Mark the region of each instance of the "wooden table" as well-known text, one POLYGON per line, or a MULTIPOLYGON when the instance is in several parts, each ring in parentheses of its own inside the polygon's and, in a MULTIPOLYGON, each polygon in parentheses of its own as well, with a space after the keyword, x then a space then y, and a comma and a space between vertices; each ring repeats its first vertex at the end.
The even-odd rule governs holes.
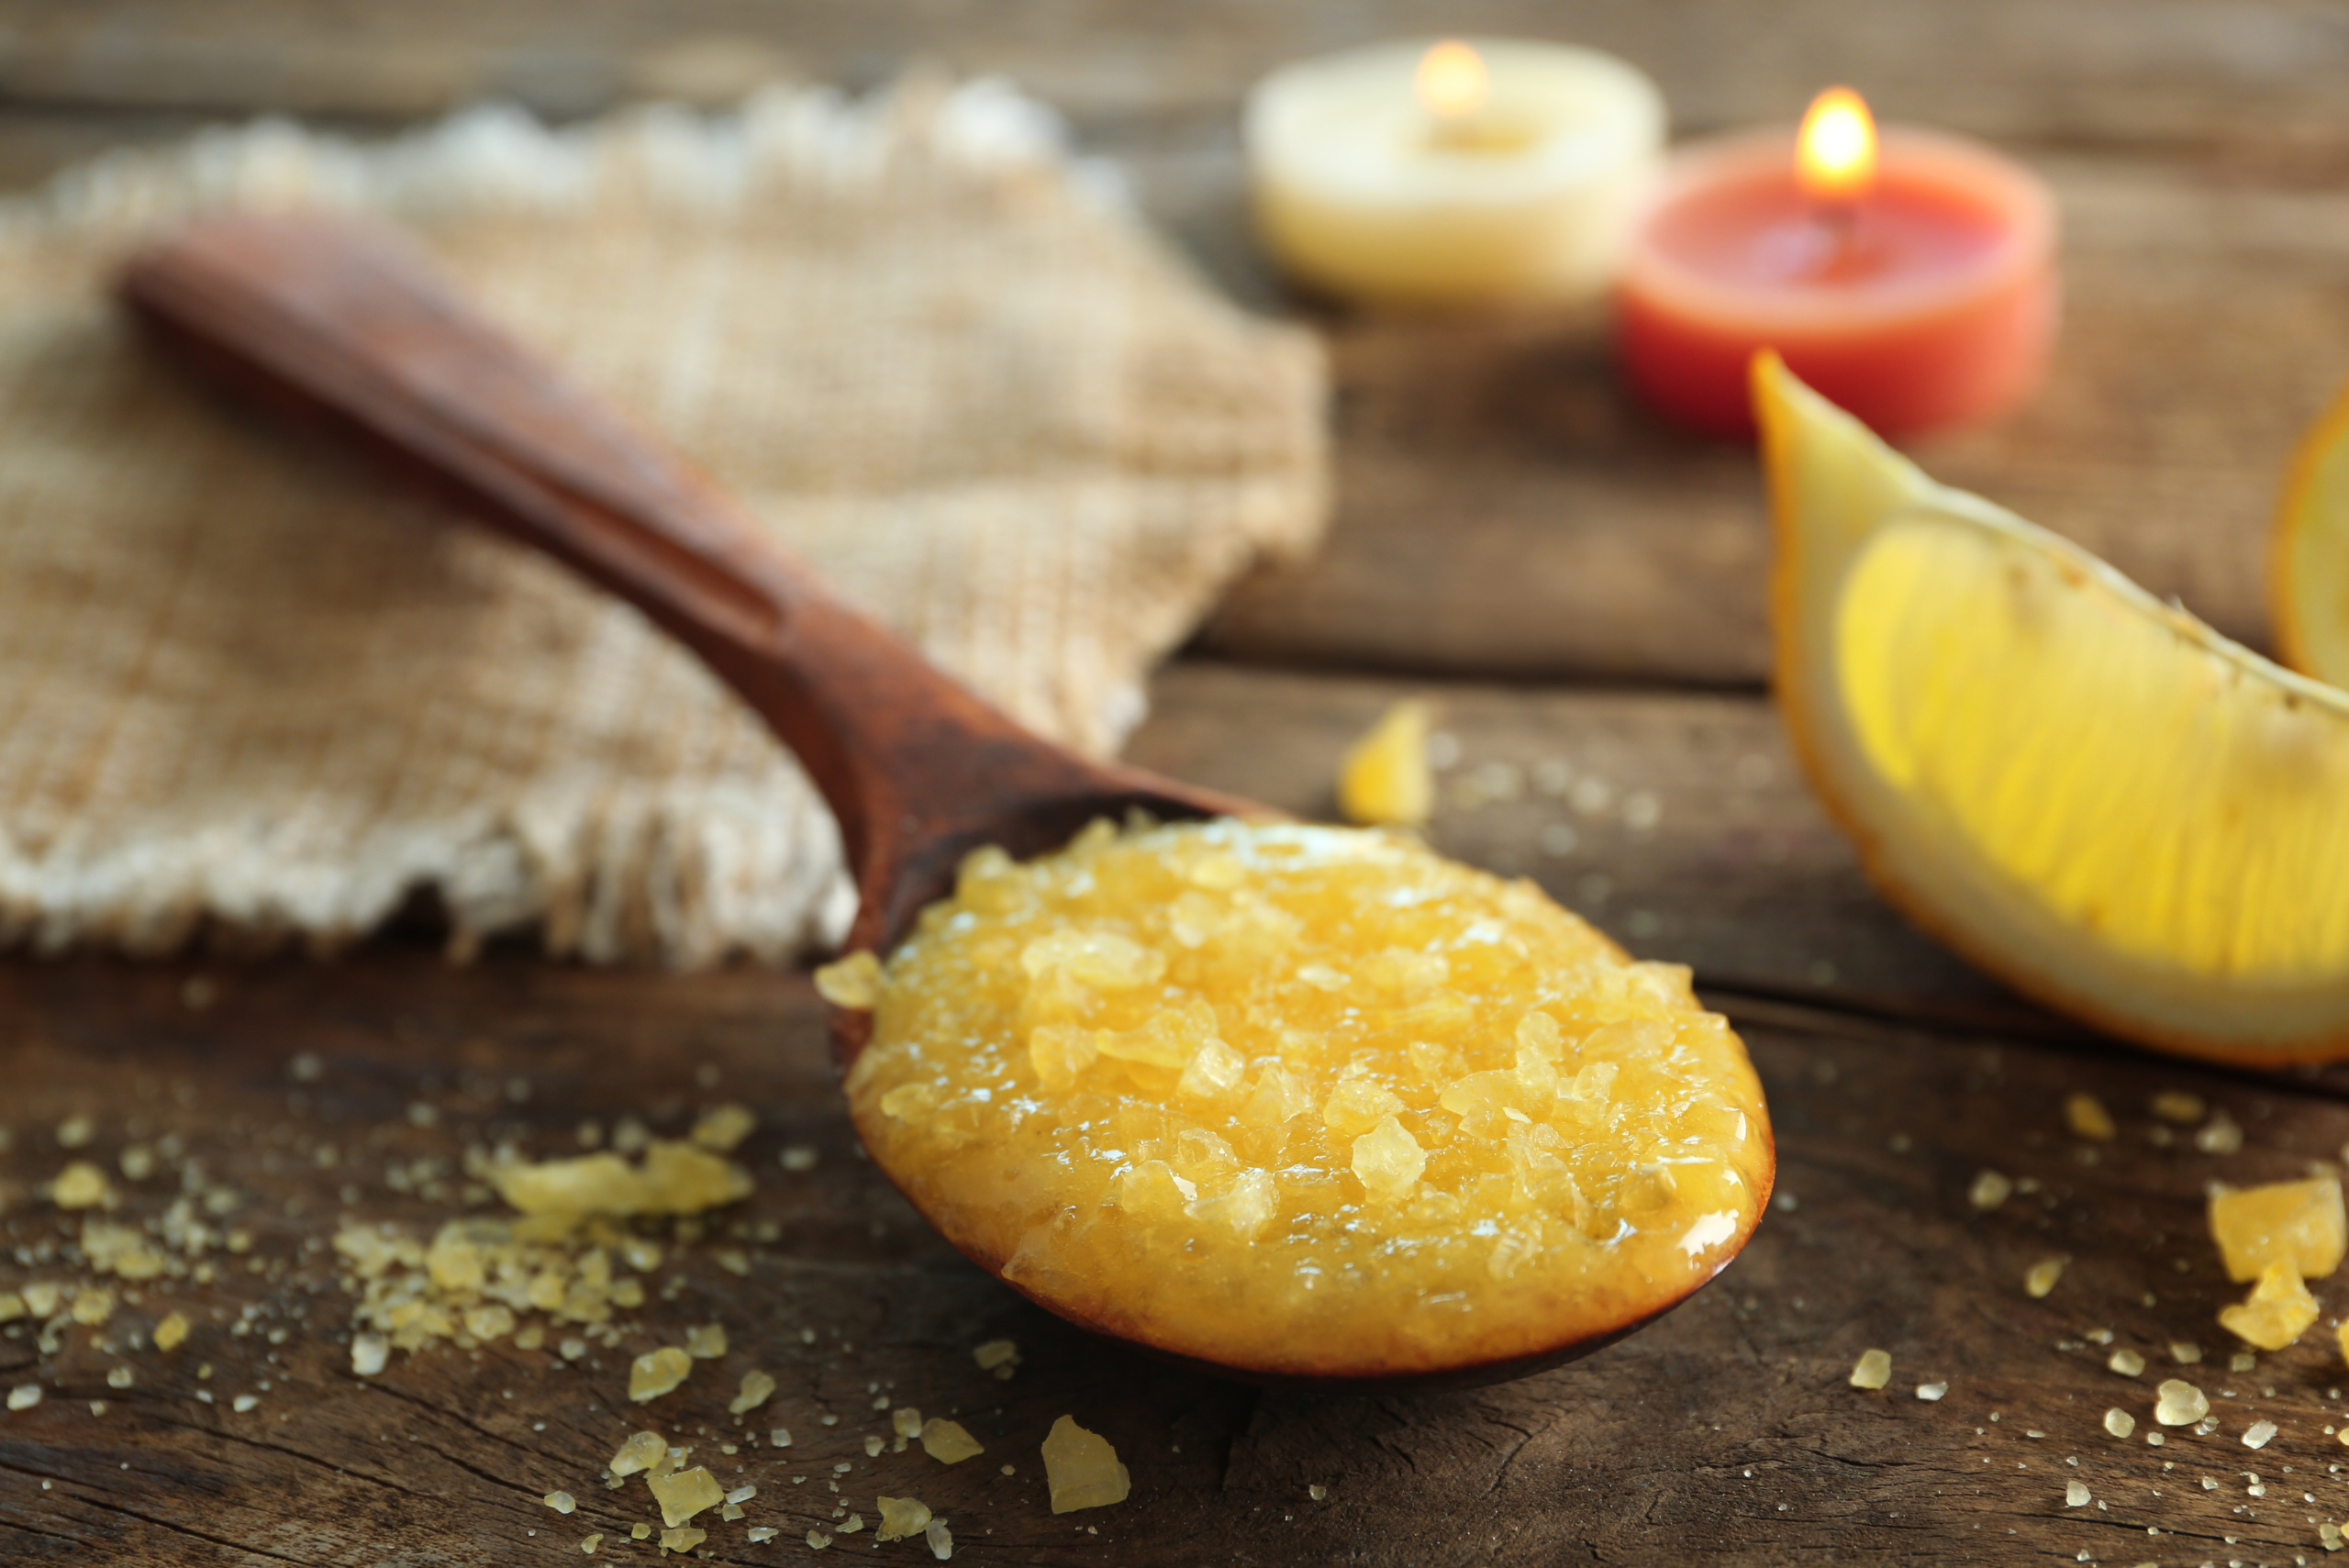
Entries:
MULTIPOLYGON (((39 1379, 47 1397, 0 1418, 0 1561, 207 1565, 570 1562, 590 1529, 629 1559, 644 1495, 595 1485, 627 1420, 622 1350, 574 1365, 511 1345, 415 1357, 364 1383, 349 1373, 348 1301, 321 1250, 340 1212, 430 1225, 467 1143, 559 1147, 578 1123, 635 1114, 669 1131, 718 1098, 758 1106, 741 1274, 688 1250, 648 1324, 727 1323, 741 1365, 767 1366, 794 1449, 739 1454, 774 1543, 714 1528, 705 1554, 732 1563, 803 1558, 833 1473, 869 1521, 877 1492, 918 1494, 953 1523, 958 1562, 1243 1564, 1868 1560, 2312 1562, 2349 1506, 2343 1370, 2329 1329, 2237 1372, 2212 1314, 2232 1295, 2201 1228, 2204 1184, 2292 1176, 2349 1140, 2340 1075, 2232 1075, 2136 1054, 2014 1000, 1910 929, 1875 898, 1794 772, 1763 689, 1765 539, 1752 455, 1663 431, 1619 397, 1599 337, 1574 325, 1413 326, 1325 316, 1336 365, 1340 515, 1319 562, 1248 585, 1157 685, 1141 761, 1305 812, 1326 813, 1338 749, 1397 695, 1434 695, 1462 754, 1434 837, 1451 854, 1541 881, 1646 954, 1686 961, 1749 1040, 1775 1111, 1781 1194, 1758 1238, 1723 1278, 1666 1320, 1574 1367, 1476 1392, 1372 1398, 1262 1392, 1171 1371, 1077 1336, 979 1275, 929 1232, 858 1155, 820 1049, 820 1013, 802 975, 593 973, 502 951, 461 970, 399 933, 334 962, 17 958, 0 964, 0 1289, 74 1273, 36 1184, 60 1168, 59 1126, 86 1112, 98 1158, 174 1135, 249 1245, 212 1282, 125 1303, 111 1335, 151 1322, 168 1295, 197 1325, 179 1353, 106 1352, 82 1329, 42 1361, 23 1321, 0 1329, 0 1387, 39 1379), (1035 1443, 1063 1412, 1111 1437, 1135 1478, 1126 1505, 1057 1518, 1047 1512, 1035 1443), (864 1455, 878 1397, 960 1414, 990 1451, 949 1472, 913 1453, 864 1455), (2173 1340, 2196 1340, 2219 1431, 2144 1440, 2173 1340), (2167 1090, 2199 1094, 2244 1129, 2240 1152, 2210 1152, 2146 1109, 2167 1090), (2067 1094, 2099 1095, 2121 1136, 2095 1146, 2065 1132, 2067 1094), (980 1374, 970 1348, 1013 1337, 1025 1360, 1008 1383, 980 1374), (1550 759, 1604 786, 1562 799, 1525 784, 1550 759), (1865 1348, 1892 1352, 1892 1385, 1869 1394, 1844 1381, 1865 1348), (2024 1180, 1994 1212, 1967 1201, 1983 1169, 2024 1180), (2045 1299, 2024 1293, 2030 1265, 2069 1259, 2045 1299), (2144 1355, 2142 1376, 2107 1370, 2114 1349, 2144 1355)), ((2089 543, 2150 586, 2258 643, 2264 521, 2289 445, 2349 366, 2349 120, 2339 113, 2349 25, 2318 0, 2024 0, 1534 5, 1302 6, 874 0, 854 6, 427 0, 323 13, 291 0, 14 0, 0 11, 0 177, 21 183, 85 153, 268 107, 385 128, 492 91, 567 116, 656 91, 717 101, 778 68, 867 84, 920 56, 1007 74, 1063 106, 1209 274, 1252 305, 1292 311, 1245 241, 1232 122, 1239 93, 1269 64, 1363 38, 1459 25, 1575 37, 1627 53, 1662 79, 1684 131, 1792 115, 1817 84, 1850 79, 1887 113, 1998 138, 2051 174, 2064 201, 2069 316, 2053 384, 2017 418, 1917 447, 1929 467, 2089 543)))

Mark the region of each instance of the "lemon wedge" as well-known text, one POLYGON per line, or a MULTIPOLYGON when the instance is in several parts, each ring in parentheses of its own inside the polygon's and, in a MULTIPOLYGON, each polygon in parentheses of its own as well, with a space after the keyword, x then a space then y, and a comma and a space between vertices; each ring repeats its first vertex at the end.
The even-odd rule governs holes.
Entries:
POLYGON ((2337 686, 2349 686, 2349 387, 2344 389, 2300 442, 2277 521, 2271 558, 2270 608, 2281 656, 2293 669, 2337 686))
POLYGON ((2087 552, 1979 497, 1938 484, 1763 353, 1753 373, 1778 543, 1773 587, 1778 699, 1796 747, 1828 809, 1853 836, 1872 878, 1910 917, 2018 989, 2129 1039, 2182 1053, 2250 1064, 2349 1056, 2349 695, 2286 672, 2149 595, 2087 552))

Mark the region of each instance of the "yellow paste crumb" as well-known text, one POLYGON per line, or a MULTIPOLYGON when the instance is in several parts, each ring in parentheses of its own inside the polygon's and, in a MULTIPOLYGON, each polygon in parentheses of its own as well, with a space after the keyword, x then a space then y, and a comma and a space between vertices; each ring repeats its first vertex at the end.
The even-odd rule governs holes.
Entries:
POLYGON ((1059 1417, 1041 1446, 1053 1514, 1122 1503, 1131 1490, 1129 1469, 1118 1461, 1114 1447, 1104 1438, 1076 1424, 1071 1416, 1059 1417))
POLYGON ((2303 1279, 2329 1277, 2341 1264, 2349 1233, 2339 1176, 2328 1174, 2305 1180, 2214 1192, 2209 1201, 2209 1225, 2230 1278, 2239 1284, 2258 1278, 2274 1262, 2290 1261, 2303 1279))
POLYGON ((1395 1373, 1507 1360, 1621 1329, 1661 1310, 1719 1272, 1757 1221, 1773 1171, 1765 1107, 1740 1041, 1691 997, 1686 969, 1636 962, 1533 887, 1468 869, 1386 832, 1225 820, 1118 832, 1098 823, 1060 853, 1023 865, 989 848, 965 861, 954 898, 928 909, 878 981, 873 1041, 849 1074, 852 1113, 877 1161, 951 1240, 1030 1296, 1082 1322, 1223 1365, 1295 1373, 1395 1373))
POLYGON ((2296 1341, 2319 1316, 2319 1306, 2307 1290, 2299 1273, 2289 1259, 2279 1259, 2266 1267, 2245 1302, 2227 1306, 2218 1314, 2220 1324, 2247 1342, 2265 1350, 2278 1351, 2296 1341))

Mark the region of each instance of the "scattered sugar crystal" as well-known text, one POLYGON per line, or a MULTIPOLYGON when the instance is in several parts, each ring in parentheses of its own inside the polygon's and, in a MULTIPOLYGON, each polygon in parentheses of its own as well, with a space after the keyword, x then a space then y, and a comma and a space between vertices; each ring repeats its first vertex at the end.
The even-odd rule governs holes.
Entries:
POLYGON ((2052 1292, 2065 1270, 2066 1260, 2057 1257, 2042 1260, 2032 1264, 2026 1273, 2024 1282, 2027 1294, 2033 1298, 2044 1298, 2052 1292))
POLYGON ((756 1127, 756 1118, 745 1106, 730 1103, 707 1109, 699 1116, 688 1135, 689 1141, 719 1153, 730 1152, 756 1127))
POLYGON ((2145 1368, 2145 1359, 2137 1351, 2126 1348, 2114 1351, 2108 1359, 2107 1364, 2110 1370, 2121 1375, 2133 1377, 2142 1373, 2145 1368))
POLYGON ((2076 1479, 2067 1482, 2065 1506, 2074 1507, 2085 1507, 2091 1499, 2090 1488, 2084 1483, 2076 1479))
POLYGON ((871 951, 858 951, 817 969, 813 979, 820 995, 834 1006, 847 1010, 868 1011, 876 1006, 885 983, 885 972, 876 956, 871 951))
POLYGON ((632 1540, 646 1540, 651 1535, 651 1528, 648 1524, 640 1521, 632 1526, 630 1533, 632 1540))
POLYGON ((894 1433, 898 1437, 911 1440, 920 1436, 924 1423, 918 1407, 900 1405, 891 1412, 894 1433))
POLYGON ((698 1466, 674 1474, 650 1476, 648 1484, 662 1510, 665 1525, 681 1525, 703 1510, 720 1504, 724 1498, 724 1492, 707 1467, 698 1466))
POLYGON ((2173 1427, 2188 1425, 2203 1419, 2209 1413, 2209 1400, 2198 1387, 2180 1380, 2171 1379, 2158 1384, 2155 1419, 2163 1425, 2173 1427))
POLYGON ((738 1394, 729 1404, 729 1412, 737 1415, 744 1414, 763 1403, 771 1396, 776 1386, 774 1379, 763 1371, 754 1369, 743 1374, 738 1394))
POLYGON ((2118 1129, 2110 1113, 2094 1095, 2076 1092, 2066 1096, 2064 1108, 2067 1128, 2076 1137, 2098 1142, 2110 1142, 2118 1136, 2118 1129))
POLYGON ((2167 1348, 2175 1364, 2184 1365, 2199 1363, 2203 1353, 2198 1344, 2185 1340, 2172 1340, 2167 1348))
POLYGON ((682 1554, 689 1551, 707 1539, 707 1532, 699 1528, 673 1528, 662 1529, 659 1545, 663 1552, 674 1551, 682 1554))
POLYGON ((2321 1544, 2327 1551, 2339 1551, 2343 1543, 2343 1533, 2338 1526, 2329 1521, 2319 1524, 2318 1530, 2321 1544))
POLYGON ((601 1532, 587 1535, 580 1543, 580 1550, 584 1554, 594 1555, 604 1537, 601 1532))
POLYGON ((143 1181, 152 1174, 156 1165, 156 1159, 152 1150, 142 1144, 131 1144, 123 1149, 118 1157, 117 1165, 125 1178, 131 1181, 143 1181))
POLYGON ((876 1540, 884 1542, 905 1539, 923 1530, 932 1518, 932 1510, 919 1500, 882 1496, 877 1498, 879 1518, 876 1529, 876 1540))
POLYGON ((117 1389, 125 1389, 132 1386, 135 1380, 134 1369, 127 1364, 117 1366, 109 1371, 106 1380, 109 1386, 117 1389))
POLYGON ((769 1446, 776 1448, 785 1448, 792 1445, 792 1435, 787 1428, 776 1428, 770 1430, 768 1439, 769 1446))
POLYGON ((572 1495, 564 1491, 557 1490, 547 1494, 541 1498, 542 1504, 560 1514, 568 1515, 574 1511, 575 1502, 572 1495))
POLYGON ((776 1539, 781 1532, 775 1527, 760 1526, 749 1529, 746 1532, 746 1539, 752 1543, 763 1543, 776 1539))
POLYGON ((1929 1402, 1938 1402, 1945 1396, 1948 1390, 1948 1383, 1943 1381, 1918 1385, 1915 1393, 1917 1399, 1929 1402))
POLYGON ((643 1429, 625 1440, 608 1462, 607 1468, 614 1476, 626 1476, 651 1469, 667 1457, 667 1442, 660 1432, 643 1429))
MULTIPOLYGON (((351 1367, 356 1375, 371 1376, 382 1372, 387 1362, 390 1346, 384 1335, 370 1332, 361 1332, 353 1336, 351 1353, 351 1367)), ((164 1331, 177 1317, 175 1313, 174 1318, 159 1327, 155 1338, 157 1345, 162 1348, 164 1331)), ((184 1337, 185 1331, 184 1324, 179 1333, 184 1337)))
POLYGON ((728 1502, 721 1507, 720 1515, 721 1519, 729 1522, 737 1521, 745 1517, 745 1510, 737 1504, 728 1502))
POLYGON ((77 1149, 87 1145, 95 1137, 95 1126, 94 1119, 85 1113, 74 1113, 61 1123, 56 1129, 56 1139, 61 1148, 77 1149))
POLYGON ((818 1150, 807 1145, 788 1145, 780 1153, 780 1162, 786 1171, 797 1173, 813 1170, 819 1159, 818 1150))
POLYGON ((851 1515, 836 1528, 839 1534, 848 1534, 861 1531, 863 1528, 863 1520, 861 1513, 851 1515))
POLYGON ((635 1358, 631 1367, 629 1385, 629 1397, 634 1402, 644 1403, 674 1390, 684 1382, 691 1370, 693 1358, 686 1350, 675 1347, 664 1347, 635 1358))
POLYGON ((14 1386, 7 1395, 6 1408, 12 1412, 30 1408, 39 1404, 43 1396, 43 1390, 39 1384, 25 1384, 14 1386))
POLYGON ((818 1529, 811 1528, 807 1533, 805 1540, 811 1550, 823 1550, 829 1547, 833 1541, 833 1537, 818 1529))
POLYGON ((952 1553, 952 1538, 946 1520, 932 1518, 924 1529, 925 1542, 932 1552, 935 1560, 942 1562, 951 1560, 952 1553))
POLYGON ((2128 1411, 2116 1407, 2110 1407, 2104 1413, 2103 1421, 2104 1429, 2116 1438, 2126 1439, 2133 1433, 2136 1424, 2134 1417, 2128 1411))
POLYGON ((993 1373, 999 1379, 1008 1379, 1019 1363, 1020 1358, 1016 1341, 1009 1339, 1000 1339, 980 1344, 973 1350, 974 1360, 981 1371, 993 1373))
POLYGON ((260 1400, 253 1394, 238 1395, 232 1401, 232 1409, 239 1413, 248 1413, 258 1406, 260 1400))
POLYGON ((1130 1492, 1130 1470, 1118 1461, 1114 1448, 1106 1439, 1079 1426, 1069 1415, 1059 1417, 1041 1446, 1053 1514, 1123 1502, 1130 1492))
POLYGON ((922 1423, 918 1430, 919 1440, 925 1451, 932 1458, 943 1463, 954 1464, 985 1451, 960 1423, 950 1419, 932 1418, 922 1423))
POLYGON ((754 1499, 758 1494, 758 1489, 755 1484, 746 1484, 736 1487, 727 1493, 725 1500, 729 1505, 740 1505, 754 1499))
POLYGON ((753 1189, 747 1172, 718 1155, 682 1140, 651 1140, 642 1146, 642 1164, 632 1165, 618 1152, 603 1152, 535 1163, 519 1162, 496 1166, 489 1173, 501 1198, 522 1213, 560 1222, 593 1213, 614 1216, 692 1214, 740 1200, 753 1189))
POLYGON ((878 1457, 885 1447, 885 1440, 877 1435, 868 1434, 863 1440, 865 1451, 868 1457, 878 1457))
POLYGON ((1869 1349, 1861 1355, 1849 1375, 1848 1382, 1852 1387, 1871 1390, 1882 1389, 1888 1381, 1892 1364, 1889 1353, 1880 1349, 1869 1349))
POLYGON ((688 1354, 696 1359, 718 1359, 727 1354, 729 1348, 728 1336, 722 1325, 713 1324, 690 1329, 687 1334, 685 1349, 688 1354))
POLYGON ((2270 1351, 2281 1350, 2296 1341, 2319 1316, 2318 1305, 2307 1290, 2296 1267, 2288 1259, 2277 1259, 2264 1270, 2255 1287, 2243 1303, 2227 1306, 2218 1314, 2221 1325, 2253 1345, 2270 1351))
POLYGON ((2010 1178, 1994 1170, 1984 1170, 1976 1176, 1968 1193, 1968 1201, 1975 1209, 1985 1211, 1994 1210, 2003 1204, 2013 1192, 2013 1184, 2010 1178))
POLYGON ((110 1186, 103 1171, 92 1162, 77 1160, 68 1163, 54 1180, 50 1191, 51 1201, 61 1209, 83 1209, 105 1204, 110 1195, 110 1186))
POLYGON ((2241 1440, 2245 1447, 2255 1449, 2264 1448, 2277 1434, 2279 1429, 2275 1422, 2261 1418, 2246 1429, 2241 1440))
POLYGON ((2159 1447, 2165 1443, 2165 1434, 2156 1429, 2148 1429, 2145 1435, 2144 1441, 2150 1446, 2159 1447))
POLYGON ((2339 1176, 2329 1173, 2304 1180, 2214 1191, 2208 1201, 2209 1227, 2230 1278, 2241 1284, 2256 1279, 2275 1262, 2289 1261, 2304 1279, 2327 1277, 2339 1266, 2349 1240, 2349 1218, 2345 1218, 2339 1176))
POLYGON ((2231 1353, 2229 1361, 2230 1370, 2240 1373, 2254 1371, 2256 1367, 2256 1354, 2252 1351, 2238 1350, 2231 1353))
POLYGON ((2240 1151, 2243 1141, 2243 1130, 2221 1109, 2213 1114, 2209 1121, 2195 1132, 2194 1140, 2197 1149, 2204 1153, 2231 1154, 2240 1151))
POLYGON ((2160 1119, 2179 1125, 2189 1125, 2201 1119, 2206 1110, 2205 1103, 2199 1095, 2186 1092, 2174 1090, 2162 1092, 2154 1095, 2150 1103, 2152 1113, 2160 1119))
POLYGON ((63 1299, 63 1287, 55 1282, 39 1281, 23 1285, 21 1295, 26 1306, 35 1318, 48 1318, 58 1310, 63 1299))
POLYGON ((589 1348, 585 1339, 573 1336, 564 1338, 558 1346, 558 1352, 565 1362, 577 1361, 585 1355, 589 1348))

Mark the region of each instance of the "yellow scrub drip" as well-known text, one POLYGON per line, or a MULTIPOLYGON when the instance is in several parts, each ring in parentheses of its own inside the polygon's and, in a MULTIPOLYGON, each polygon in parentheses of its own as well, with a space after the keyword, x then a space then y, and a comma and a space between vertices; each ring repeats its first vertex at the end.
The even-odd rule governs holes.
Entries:
POLYGON ((1774 1169, 1765 1107, 1740 1040, 1692 998, 1684 968, 1629 962, 1612 943, 1525 882, 1503 882, 1384 832, 1225 820, 1118 831, 1099 822, 1059 853, 1022 865, 990 849, 968 858, 953 897, 930 907, 878 974, 861 954, 820 977, 835 1000, 874 1004, 874 1037, 849 1076, 852 1114, 874 1158, 951 1240, 1041 1303, 1115 1334, 1227 1366, 1289 1375, 1392 1375, 1507 1361, 1620 1330, 1668 1307, 1721 1268, 1756 1223, 1774 1169))

